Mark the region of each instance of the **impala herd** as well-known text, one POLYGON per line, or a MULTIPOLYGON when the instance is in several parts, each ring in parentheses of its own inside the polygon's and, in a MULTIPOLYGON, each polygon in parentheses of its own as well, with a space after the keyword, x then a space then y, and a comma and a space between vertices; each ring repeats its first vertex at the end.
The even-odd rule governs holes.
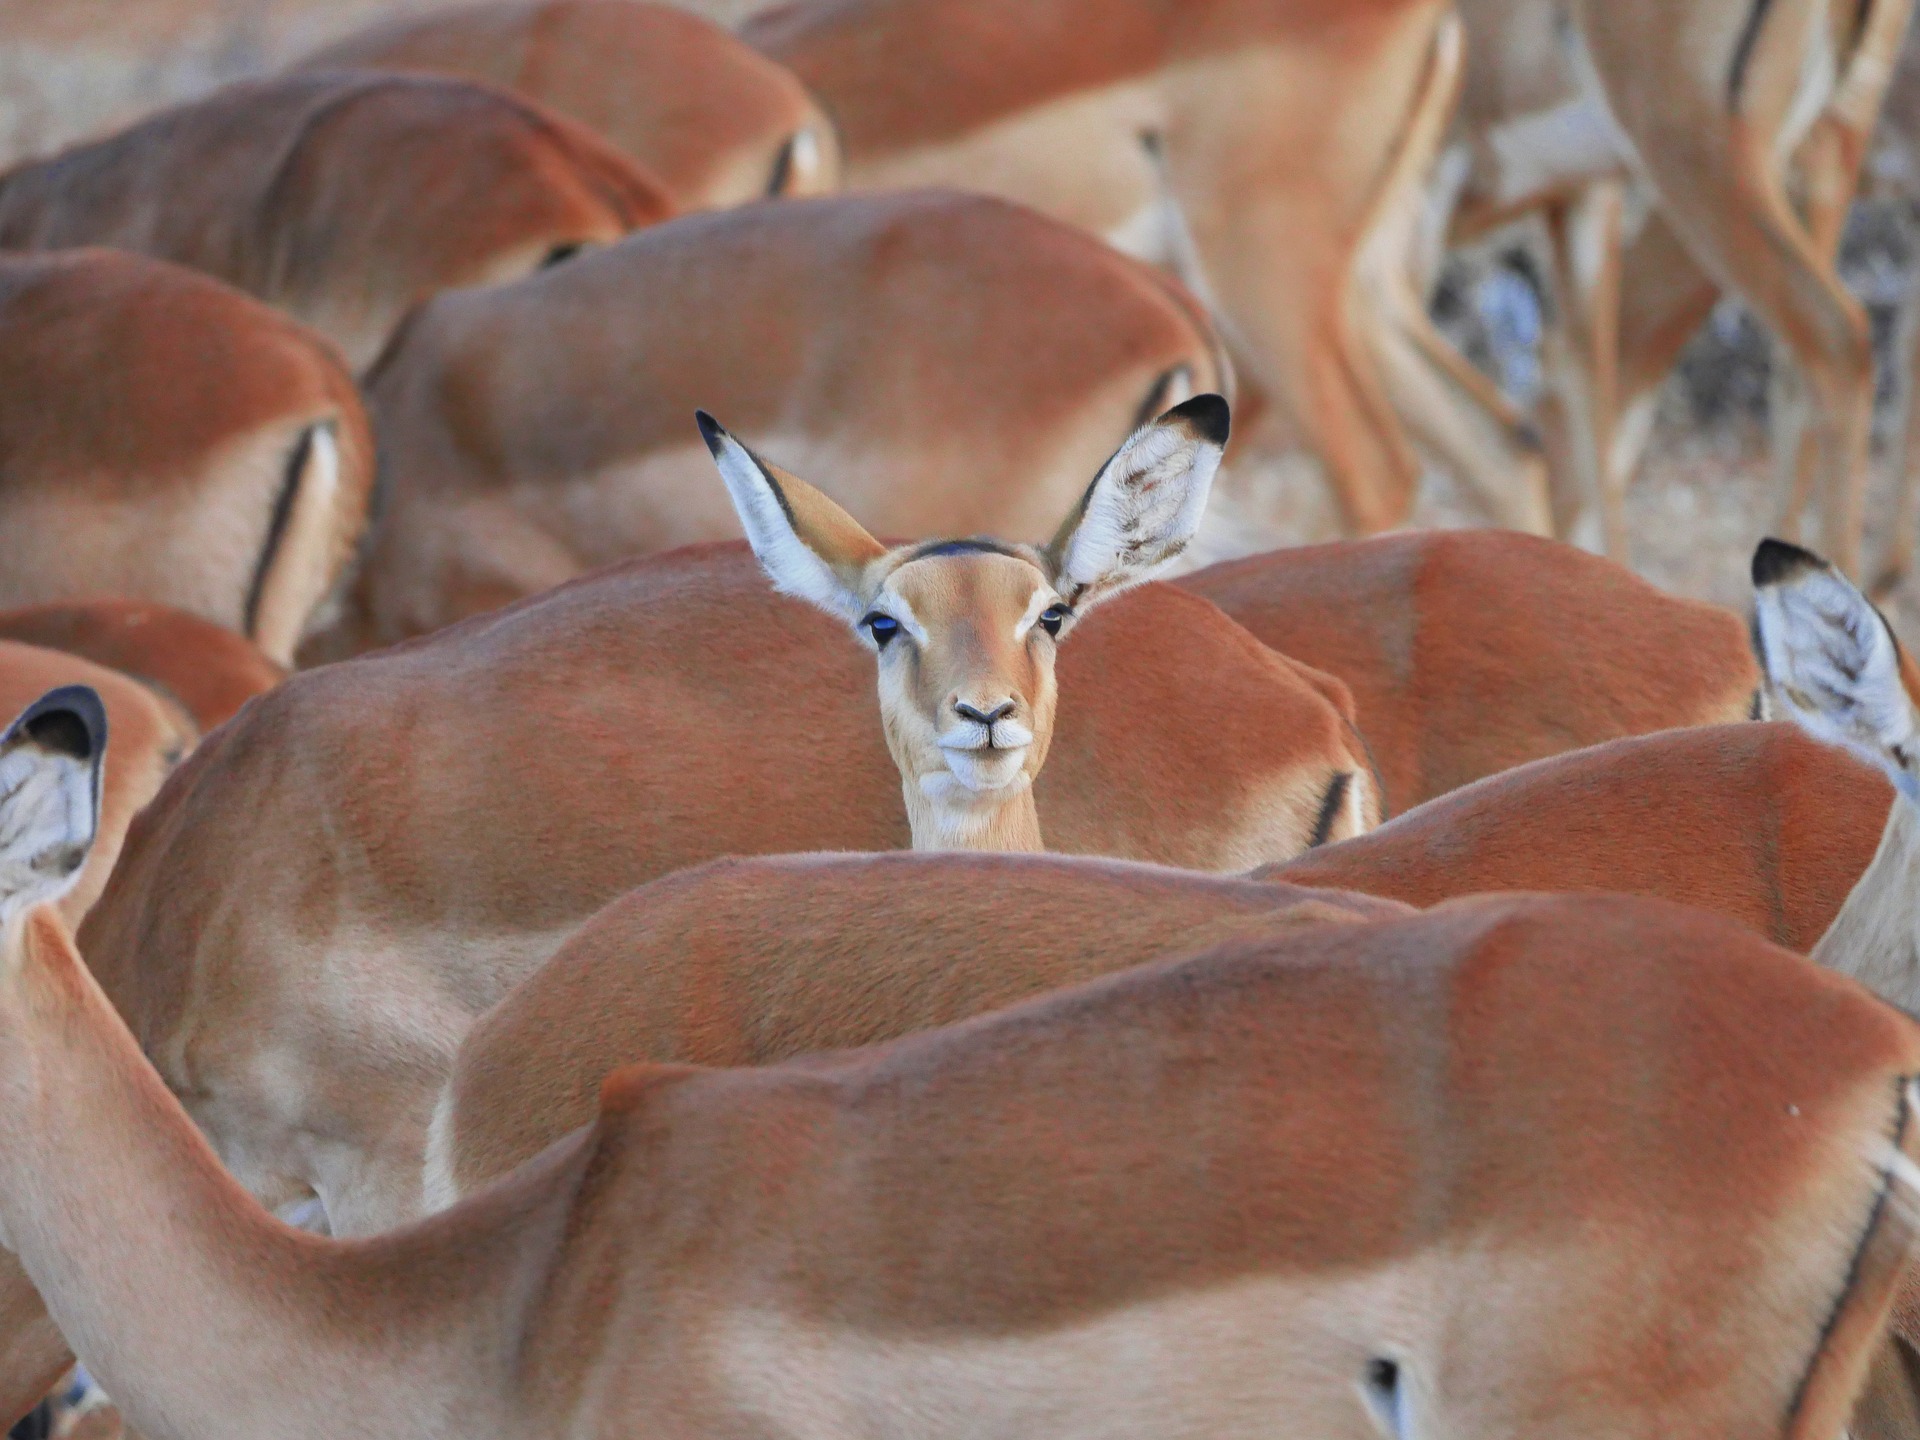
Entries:
POLYGON ((722 25, 646 0, 439 0, 0 174, 0 700, 0 1081, 0 1420, 21 1435, 523 1437, 942 1440, 1209 1437, 1920 1440, 1920 669, 1863 590, 1901 577, 1913 537, 1865 526, 1872 348, 1834 256, 1911 9, 1901 0, 801 0, 722 25), (1723 287, 1750 304, 1778 341, 1778 532, 1816 512, 1823 553, 1761 540, 1750 616, 1660 592, 1625 568, 1624 498, 1662 377, 1723 287), (1554 300, 1543 405, 1523 414, 1430 321, 1425 299, 1447 243, 1518 224, 1544 243, 1554 300), (1313 457, 1351 539, 1261 551, 1255 465, 1291 449, 1313 457), (1445 467, 1501 529, 1406 531, 1426 464, 1445 467))

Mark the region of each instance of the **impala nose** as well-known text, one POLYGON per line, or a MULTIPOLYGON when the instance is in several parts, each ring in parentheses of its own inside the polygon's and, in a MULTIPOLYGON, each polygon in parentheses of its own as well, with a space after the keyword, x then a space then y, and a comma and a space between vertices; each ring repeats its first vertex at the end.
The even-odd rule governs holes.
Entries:
POLYGON ((996 722, 1009 716, 1015 709, 1014 700, 1008 699, 1003 701, 990 711, 984 711, 966 701, 955 701, 954 708, 957 714, 966 719, 991 727, 996 722))

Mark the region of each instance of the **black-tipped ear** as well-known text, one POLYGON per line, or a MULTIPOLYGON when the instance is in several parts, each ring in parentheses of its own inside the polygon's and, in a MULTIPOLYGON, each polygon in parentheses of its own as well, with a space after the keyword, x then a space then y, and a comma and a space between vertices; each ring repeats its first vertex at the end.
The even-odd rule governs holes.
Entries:
POLYGON ((109 727, 104 706, 97 692, 86 685, 68 685, 49 692, 26 708, 15 720, 0 745, 24 733, 41 749, 82 762, 97 762, 106 749, 109 727))
POLYGON ((708 412, 698 408, 695 413, 696 424, 712 456, 718 459, 722 452, 723 443, 728 437, 728 433, 708 412))
POLYGON ((1230 431, 1230 405, 1222 395, 1210 392, 1196 395, 1167 411, 1161 418, 1163 422, 1180 422, 1190 426, 1199 440, 1222 447, 1226 445, 1230 431))
POLYGON ((1752 582, 1757 588, 1789 581, 1808 570, 1825 570, 1826 562, 1814 552, 1792 543, 1769 537, 1763 539, 1756 548, 1751 563, 1752 582))

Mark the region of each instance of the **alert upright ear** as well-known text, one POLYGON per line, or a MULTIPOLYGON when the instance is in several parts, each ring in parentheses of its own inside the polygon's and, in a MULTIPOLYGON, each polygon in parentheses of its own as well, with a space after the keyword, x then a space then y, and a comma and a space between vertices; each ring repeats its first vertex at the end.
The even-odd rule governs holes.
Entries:
POLYGON ((1185 549, 1196 532, 1229 435, 1230 413, 1226 399, 1211 392, 1188 399, 1135 432, 1105 464, 1045 551, 1056 589, 1069 604, 1081 609, 1140 581, 1185 549))
POLYGON ((1760 663, 1779 705, 1815 737, 1851 750, 1886 772, 1907 798, 1920 803, 1920 775, 1916 775, 1916 735, 1920 730, 1910 687, 1916 675, 1883 616, 1852 583, 1818 555, 1782 541, 1767 539, 1756 549, 1751 568, 1756 594, 1754 637, 1760 663))
POLYGON ((98 694, 88 686, 56 688, 27 707, 0 737, 0 923, 36 904, 60 899, 78 878, 96 836, 100 809, 102 765, 107 741, 107 716, 98 694))
POLYGON ((886 553, 885 548, 830 498, 800 479, 766 463, 730 435, 706 412, 698 411, 695 419, 726 485, 749 542, 776 589, 808 601, 852 624, 865 612, 861 584, 866 566, 886 553))

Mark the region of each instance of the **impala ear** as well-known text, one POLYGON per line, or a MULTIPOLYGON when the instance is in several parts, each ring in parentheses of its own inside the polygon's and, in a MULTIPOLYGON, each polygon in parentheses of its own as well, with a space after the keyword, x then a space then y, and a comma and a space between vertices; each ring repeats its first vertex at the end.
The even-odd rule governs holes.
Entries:
POLYGON ((1069 604, 1081 609, 1140 581, 1184 550, 1196 532, 1229 434, 1230 412, 1225 398, 1209 392, 1187 400, 1135 432, 1099 472, 1044 553, 1054 573, 1054 587, 1069 604))
POLYGON ((1884 617, 1849 580, 1813 552, 1776 540, 1763 540, 1753 556, 1752 573, 1756 594, 1754 637, 1759 660, 1778 704, 1801 726, 1822 740, 1845 747, 1882 769, 1908 798, 1920 804, 1916 715, 1913 696, 1920 683, 1920 674, 1902 650, 1884 617))
POLYGON ((753 551, 778 590, 807 601, 853 624, 864 611, 862 579, 867 566, 887 550, 837 504, 807 483, 765 462, 736 440, 704 411, 696 412, 698 425, 723 479, 753 551))
POLYGON ((0 737, 0 921, 8 920, 31 906, 60 898, 76 881, 94 842, 99 819, 102 766, 107 740, 107 717, 99 696, 91 687, 75 685, 55 689, 28 706, 0 737))

